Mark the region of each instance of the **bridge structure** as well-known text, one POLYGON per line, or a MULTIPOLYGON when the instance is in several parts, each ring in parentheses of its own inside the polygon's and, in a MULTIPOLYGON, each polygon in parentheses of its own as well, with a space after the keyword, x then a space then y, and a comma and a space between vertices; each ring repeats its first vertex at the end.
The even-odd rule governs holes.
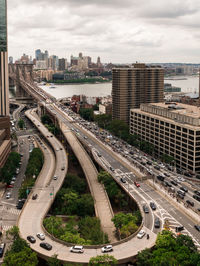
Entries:
POLYGON ((49 100, 53 102, 55 101, 55 98, 48 94, 43 92, 43 90, 38 87, 34 81, 33 72, 33 64, 9 64, 9 82, 11 86, 16 86, 16 100, 21 102, 24 103, 30 103, 44 101, 49 101, 49 100))

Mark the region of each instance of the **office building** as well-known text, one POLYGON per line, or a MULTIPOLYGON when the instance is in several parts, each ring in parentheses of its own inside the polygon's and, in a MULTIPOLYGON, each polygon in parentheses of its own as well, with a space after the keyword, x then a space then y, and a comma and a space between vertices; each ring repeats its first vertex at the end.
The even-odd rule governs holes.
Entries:
POLYGON ((150 143, 155 147, 155 155, 160 157, 165 154, 173 157, 176 165, 176 167, 189 171, 200 173, 200 111, 199 107, 195 106, 177 103, 154 103, 150 104, 141 104, 140 109, 131 109, 130 114, 130 133, 139 135, 141 139, 150 143))
POLYGON ((6 161, 9 154, 11 150, 11 146, 10 129, 10 120, 9 116, 0 116, 0 168, 2 168, 6 161))
POLYGON ((113 78, 112 87, 112 102, 113 100, 112 115, 113 119, 121 120, 129 124, 130 109, 135 108, 139 108, 141 103, 162 102, 164 98, 164 70, 160 67, 149 67, 144 64, 135 63, 133 67, 127 68, 113 68, 112 74, 113 78))
POLYGON ((67 68, 67 59, 63 58, 59 59, 59 70, 62 71, 66 70, 67 68))
POLYGON ((7 44, 7 4, 6 0, 0 0, 0 115, 9 115, 9 101, 8 90, 9 86, 8 79, 8 63, 7 44))

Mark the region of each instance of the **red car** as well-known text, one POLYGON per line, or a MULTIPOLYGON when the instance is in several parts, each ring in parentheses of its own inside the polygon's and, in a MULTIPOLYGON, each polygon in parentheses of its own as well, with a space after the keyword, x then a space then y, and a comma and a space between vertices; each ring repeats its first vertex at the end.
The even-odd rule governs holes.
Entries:
POLYGON ((9 188, 13 188, 13 185, 10 184, 5 187, 9 188))
POLYGON ((140 187, 140 184, 135 181, 134 182, 134 183, 136 187, 140 187))

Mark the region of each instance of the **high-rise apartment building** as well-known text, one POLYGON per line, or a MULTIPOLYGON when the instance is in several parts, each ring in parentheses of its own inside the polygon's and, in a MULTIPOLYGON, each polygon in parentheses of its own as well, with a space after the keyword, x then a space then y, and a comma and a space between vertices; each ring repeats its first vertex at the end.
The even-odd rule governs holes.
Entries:
POLYGON ((0 0, 0 115, 9 115, 9 107, 8 90, 9 86, 8 79, 8 63, 7 44, 7 4, 6 0, 0 0))
POLYGON ((130 133, 140 136, 141 140, 147 141, 154 146, 154 151, 157 156, 167 155, 174 158, 174 164, 178 167, 188 171, 200 173, 200 112, 199 107, 195 106, 177 103, 154 103, 150 104, 141 104, 140 109, 131 109, 130 114, 130 133))
POLYGON ((164 98, 164 70, 160 67, 149 67, 144 64, 135 63, 133 67, 127 68, 114 68, 112 72, 113 77, 112 88, 112 102, 113 100, 112 115, 113 119, 121 120, 129 124, 130 113, 130 109, 135 108, 139 108, 141 103, 151 103, 162 102, 164 98))

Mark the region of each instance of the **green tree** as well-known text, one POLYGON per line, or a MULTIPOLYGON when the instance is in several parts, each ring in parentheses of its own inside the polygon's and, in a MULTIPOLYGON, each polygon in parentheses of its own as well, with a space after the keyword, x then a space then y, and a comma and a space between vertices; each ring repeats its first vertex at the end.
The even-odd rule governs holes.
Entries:
POLYGON ((108 266, 115 265, 117 264, 117 260, 113 257, 115 256, 111 256, 107 254, 103 255, 99 255, 95 257, 91 257, 89 262, 89 266, 96 265, 103 265, 108 266))
POLYGON ((18 121, 18 127, 21 129, 23 129, 25 125, 25 124, 24 120, 20 119, 18 121))
POLYGON ((101 115, 96 115, 94 118, 95 122, 97 122, 97 123, 100 128, 104 128, 104 129, 108 128, 108 127, 110 124, 112 120, 112 116, 108 114, 103 114, 101 115))
POLYGON ((42 123, 45 124, 49 125, 53 124, 51 118, 46 114, 42 116, 41 119, 42 123))
POLYGON ((93 109, 91 108, 80 108, 80 109, 79 113, 81 117, 85 119, 85 120, 92 121, 94 120, 94 116, 93 109))
POLYGON ((62 266, 62 264, 58 259, 57 257, 59 256, 56 254, 55 253, 52 257, 47 260, 47 262, 48 266, 62 266))
POLYGON ((145 249, 142 251, 138 253, 137 258, 137 266, 151 266, 150 261, 151 257, 152 259, 152 254, 151 250, 146 248, 147 249, 145 249))

